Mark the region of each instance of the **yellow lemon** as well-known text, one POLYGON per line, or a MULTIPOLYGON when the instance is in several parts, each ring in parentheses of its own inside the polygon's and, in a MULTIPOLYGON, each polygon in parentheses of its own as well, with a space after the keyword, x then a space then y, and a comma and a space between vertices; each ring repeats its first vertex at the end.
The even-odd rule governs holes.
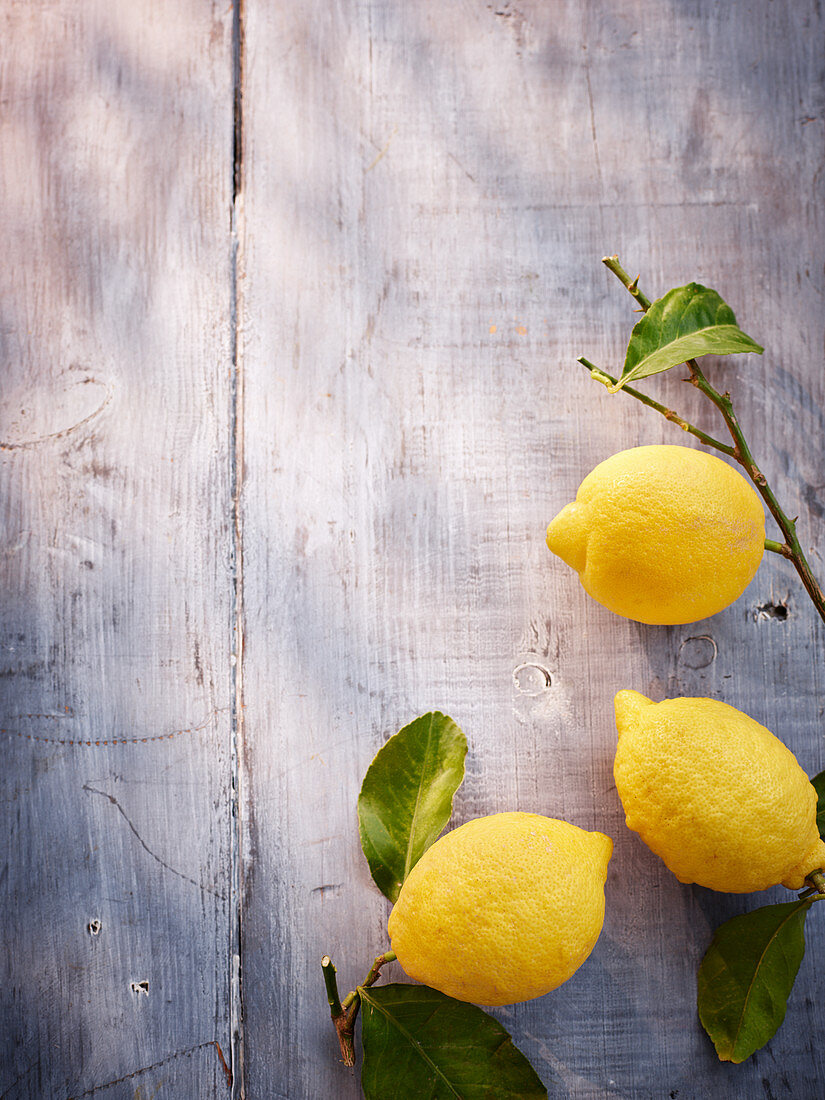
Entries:
POLYGON ((758 494, 739 473, 715 456, 680 446, 652 445, 622 451, 601 462, 582 482, 574 502, 566 506, 547 527, 548 548, 578 572, 583 587, 594 599, 617 614, 648 624, 690 623, 720 611, 739 597, 755 574, 763 554, 765 533, 764 511, 758 494))
POLYGON ((454 998, 488 1006, 516 1003, 543 995, 569 979, 591 953, 604 921, 604 885, 613 841, 599 832, 588 832, 569 823, 530 813, 510 812, 474 819, 442 837, 425 852, 404 883, 387 923, 393 949, 408 975, 454 998))
POLYGON ((733 893, 761 890, 780 883, 791 889, 802 888, 806 875, 825 866, 825 847, 816 825, 817 794, 791 751, 767 729, 742 712, 717 700, 702 698, 678 698, 655 703, 635 691, 623 690, 614 697, 618 740, 613 772, 628 824, 681 881, 733 893))

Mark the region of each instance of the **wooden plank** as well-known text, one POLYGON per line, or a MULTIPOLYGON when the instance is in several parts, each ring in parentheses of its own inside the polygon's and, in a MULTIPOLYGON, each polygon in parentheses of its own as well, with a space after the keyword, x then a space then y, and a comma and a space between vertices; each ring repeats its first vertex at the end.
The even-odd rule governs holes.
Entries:
POLYGON ((11 1100, 25 1097, 216 1096, 229 1092, 222 1058, 230 1058, 231 832, 230 797, 232 637, 231 358, 232 16, 226 5, 187 5, 159 0, 136 4, 49 2, 5 4, 0 82, 0 225, 4 262, 0 271, 2 524, 2 702, 5 832, 2 863, 4 944, 0 1095, 11 1100))
MULTIPOLYGON (((681 887, 626 828, 612 782, 612 695, 625 685, 655 694, 711 694, 743 707, 781 733, 812 772, 821 768, 822 631, 785 562, 767 561, 743 599, 713 620, 685 628, 646 628, 614 618, 591 602, 543 546, 543 527, 596 462, 627 445, 674 440, 674 428, 630 401, 595 390, 574 356, 615 367, 632 318, 624 292, 598 264, 602 254, 618 250, 652 295, 692 278, 715 285, 768 350, 763 361, 720 366, 769 474, 822 566, 821 174, 823 20, 817 4, 668 5, 632 0, 606 5, 523 3, 439 5, 360 0, 286 6, 246 0, 245 107, 245 478, 243 494, 247 868, 243 966, 247 1094, 276 1097, 359 1096, 357 1080, 341 1069, 324 1011, 319 959, 330 951, 348 989, 386 945, 387 905, 372 887, 358 845, 354 808, 360 779, 382 740, 419 712, 440 706, 466 729, 472 750, 455 820, 518 806, 604 829, 615 838, 605 932, 591 960, 568 984, 542 1000, 498 1012, 548 1082, 557 1075, 570 1097, 811 1095, 824 1070, 813 960, 807 960, 784 1028, 766 1051, 741 1067, 719 1066, 695 1019, 695 970, 714 925, 750 901, 681 887), (512 671, 526 657, 549 669, 553 686, 536 697, 518 693, 512 671), (786 620, 757 610, 789 595, 786 620)), ((670 376, 649 384, 661 399, 716 427, 696 395, 670 376)), ((814 912, 809 938, 821 935, 821 913, 814 912)))

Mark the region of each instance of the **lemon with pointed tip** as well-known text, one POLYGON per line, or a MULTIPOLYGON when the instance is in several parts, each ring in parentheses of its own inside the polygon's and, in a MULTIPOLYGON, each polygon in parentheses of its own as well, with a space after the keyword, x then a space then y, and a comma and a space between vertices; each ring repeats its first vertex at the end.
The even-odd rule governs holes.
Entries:
POLYGON ((543 995, 569 979, 591 953, 603 925, 605 907, 604 886, 613 841, 601 833, 587 831, 566 822, 531 813, 509 812, 474 819, 441 837, 424 854, 406 879, 387 923, 393 950, 407 975, 457 999, 487 1006, 516 1003, 543 995))
POLYGON ((801 889, 808 874, 825 866, 825 846, 816 827, 817 793, 791 751, 771 732, 744 713, 718 700, 703 698, 676 698, 657 703, 634 691, 622 690, 614 697, 618 740, 613 772, 628 824, 681 881, 731 893, 757 891, 780 883, 790 889, 801 889))
POLYGON ((685 624, 716 614, 738 598, 756 573, 764 550, 765 528, 764 511, 758 495, 742 475, 716 456, 686 447, 652 444, 619 452, 598 465, 581 483, 574 502, 564 507, 548 526, 546 539, 549 549, 578 572, 583 587, 595 600, 617 614, 647 624, 685 624))

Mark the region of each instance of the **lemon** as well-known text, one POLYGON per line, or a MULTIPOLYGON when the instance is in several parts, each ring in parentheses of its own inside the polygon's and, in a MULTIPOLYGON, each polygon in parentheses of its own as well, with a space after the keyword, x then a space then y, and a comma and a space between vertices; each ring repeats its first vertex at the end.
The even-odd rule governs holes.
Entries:
POLYGON ((717 457, 690 448, 655 444, 622 451, 601 462, 581 483, 574 503, 569 504, 548 524, 547 547, 578 572, 583 587, 595 600, 619 615, 648 624, 690 623, 720 611, 739 597, 755 574, 764 551, 765 525, 762 504, 754 489, 739 473, 717 457))
POLYGON ((623 690, 614 697, 618 740, 613 772, 628 824, 681 881, 733 893, 761 890, 780 883, 791 889, 802 888, 806 875, 825 866, 825 844, 820 838, 816 822, 817 794, 791 751, 767 729, 742 712, 719 701, 705 698, 674 698, 657 704, 635 691, 623 690))
POLYGON ((474 819, 442 837, 426 851, 405 880, 387 925, 393 949, 408 975, 454 998, 487 1006, 510 1004, 538 997, 562 984, 581 966, 596 944, 604 919, 604 885, 613 841, 599 832, 589 832, 566 822, 531 813, 509 812, 474 819))

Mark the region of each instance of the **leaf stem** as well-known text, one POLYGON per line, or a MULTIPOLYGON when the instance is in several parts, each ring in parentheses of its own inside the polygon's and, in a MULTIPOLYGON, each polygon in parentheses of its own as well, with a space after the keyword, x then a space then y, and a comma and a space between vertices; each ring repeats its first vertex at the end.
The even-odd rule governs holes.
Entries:
POLYGON ((386 964, 395 961, 397 957, 394 952, 388 951, 381 955, 377 956, 365 980, 361 983, 361 987, 367 988, 375 983, 380 975, 381 968, 386 964))
POLYGON ((779 554, 789 559, 792 559, 792 551, 786 544, 766 538, 764 543, 765 549, 771 552, 779 554))
MULTIPOLYGON (((336 977, 336 969, 329 956, 325 954, 321 962, 331 1017, 336 1031, 344 1065, 351 1068, 355 1063, 354 1031, 358 1014, 360 1010, 361 1000, 358 990, 350 991, 342 1002, 339 996, 336 977)), ((389 951, 376 957, 364 981, 357 989, 367 988, 373 985, 379 978, 381 969, 384 965, 396 960, 395 952, 389 951)))
MULTIPOLYGON (((770 486, 755 461, 737 419, 728 393, 720 394, 708 381, 695 360, 688 360, 686 364, 690 373, 689 381, 713 403, 721 413, 733 441, 733 447, 726 450, 745 470, 761 496, 784 536, 787 552, 778 550, 792 562, 820 618, 825 622, 825 594, 812 572, 796 533, 795 520, 789 518, 779 504, 770 486)), ((645 312, 652 304, 637 287, 638 279, 632 280, 618 262, 617 256, 603 258, 603 263, 616 275, 645 312)), ((706 442, 721 449, 716 442, 707 437, 706 442)), ((643 402, 655 408, 656 403, 643 402)))

